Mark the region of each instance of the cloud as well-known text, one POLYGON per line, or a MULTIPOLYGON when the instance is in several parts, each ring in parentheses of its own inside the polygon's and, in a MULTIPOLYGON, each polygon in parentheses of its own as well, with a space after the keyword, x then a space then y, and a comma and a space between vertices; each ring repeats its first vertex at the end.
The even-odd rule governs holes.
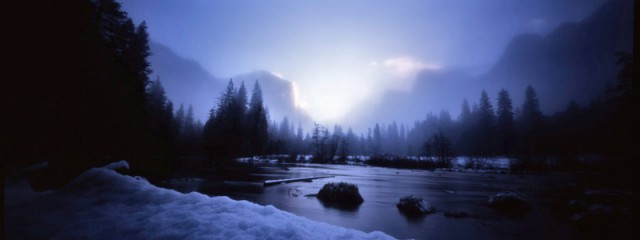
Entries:
POLYGON ((405 78, 414 78, 418 72, 425 70, 438 70, 442 68, 440 65, 433 63, 427 63, 414 59, 410 57, 400 57, 396 58, 392 58, 388 59, 383 62, 382 66, 389 70, 398 77, 405 78))

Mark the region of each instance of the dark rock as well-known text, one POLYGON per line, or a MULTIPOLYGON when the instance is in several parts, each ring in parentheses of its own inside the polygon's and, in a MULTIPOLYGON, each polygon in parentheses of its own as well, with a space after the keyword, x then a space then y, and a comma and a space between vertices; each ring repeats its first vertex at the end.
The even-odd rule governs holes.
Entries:
POLYGON ((631 210, 628 208, 618 206, 601 204, 595 204, 590 206, 582 212, 577 213, 572 216, 571 219, 574 222, 580 222, 589 221, 594 222, 599 221, 603 223, 617 219, 621 219, 625 218, 630 215, 631 210))
POLYGON ((345 207, 349 208, 358 206, 364 201, 362 197, 359 192, 358 187, 354 184, 341 182, 339 183, 326 183, 323 187, 318 193, 316 197, 326 204, 330 205, 334 205, 340 207, 345 207))
POLYGON ((437 210, 424 199, 414 196, 407 196, 400 199, 400 202, 396 205, 399 210, 404 214, 410 216, 420 216, 433 213, 437 210))
POLYGON ((637 217, 631 207, 605 204, 595 204, 590 206, 582 212, 575 213, 570 217, 570 221, 574 224, 580 233, 584 234, 583 238, 588 239, 634 239, 630 236, 637 236, 638 231, 637 228, 639 222, 637 217))
POLYGON ((531 210, 531 206, 515 193, 507 191, 508 192, 501 192, 490 196, 487 202, 488 206, 506 215, 517 216, 521 216, 527 213, 531 210))

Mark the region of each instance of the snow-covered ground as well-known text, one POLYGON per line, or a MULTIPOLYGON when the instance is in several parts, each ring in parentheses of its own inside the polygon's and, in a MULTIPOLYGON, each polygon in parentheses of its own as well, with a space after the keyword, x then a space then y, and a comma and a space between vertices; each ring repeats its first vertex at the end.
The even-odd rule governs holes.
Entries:
POLYGON ((6 239, 391 239, 393 238, 379 231, 367 233, 314 221, 277 209, 272 206, 262 206, 246 201, 236 201, 226 197, 211 197, 195 192, 185 194, 157 187, 142 178, 126 176, 113 170, 116 168, 129 166, 122 161, 100 168, 94 168, 87 171, 60 190, 37 193, 33 192, 24 178, 11 178, 5 180, 4 193, 4 227, 6 239))

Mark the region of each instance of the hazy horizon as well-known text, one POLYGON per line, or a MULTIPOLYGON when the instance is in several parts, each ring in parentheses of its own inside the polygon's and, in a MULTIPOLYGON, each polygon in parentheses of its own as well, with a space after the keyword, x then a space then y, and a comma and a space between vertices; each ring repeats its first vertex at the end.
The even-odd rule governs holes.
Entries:
MULTIPOLYGON (((587 17, 605 1, 601 0, 584 1, 538 1, 532 2, 468 1, 330 1, 326 2, 306 1, 195 1, 189 3, 168 1, 123 1, 123 8, 136 23, 146 21, 149 27, 150 39, 167 46, 182 57, 195 60, 208 72, 219 78, 228 78, 250 72, 262 70, 292 82, 295 88, 294 102, 296 106, 305 110, 313 120, 328 125, 338 123, 355 124, 366 115, 362 106, 373 105, 389 92, 409 92, 414 88, 416 75, 421 72, 437 73, 454 71, 471 76, 476 76, 487 72, 496 62, 512 38, 523 33, 535 33, 543 36, 564 23, 579 21, 587 17)), ((397 116, 397 122, 409 124, 416 120, 414 116, 397 116)), ((459 106, 463 99, 446 99, 459 106)), ((459 109, 448 109, 455 118, 459 109)), ((425 110, 420 116, 424 117, 429 112, 425 110)), ((364 126, 354 126, 362 131, 364 126)), ((437 114, 440 109, 432 109, 437 114)))

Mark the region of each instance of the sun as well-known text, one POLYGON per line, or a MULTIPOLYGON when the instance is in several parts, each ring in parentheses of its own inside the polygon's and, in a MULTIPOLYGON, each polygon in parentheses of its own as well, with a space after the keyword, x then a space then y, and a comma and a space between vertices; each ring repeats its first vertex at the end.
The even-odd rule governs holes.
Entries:
MULTIPOLYGON (((370 74, 366 68, 352 68, 346 69, 342 66, 334 66, 318 73, 308 75, 300 84, 296 84, 294 90, 294 96, 296 96, 296 105, 304 108, 314 120, 322 123, 331 122, 338 122, 349 113, 354 110, 353 108, 362 102, 367 100, 373 93, 372 88, 375 84, 367 81, 370 74)), ((366 67, 367 64, 361 64, 366 67)))
POLYGON ((356 108, 365 103, 372 103, 383 94, 389 91, 410 91, 417 74, 422 71, 437 71, 441 69, 441 65, 406 56, 397 56, 373 60, 362 58, 344 58, 350 61, 329 61, 325 64, 316 68, 308 68, 306 72, 295 77, 300 80, 294 83, 295 104, 305 110, 316 121, 323 123, 329 122, 333 123, 340 122, 347 116, 362 110, 356 108))

